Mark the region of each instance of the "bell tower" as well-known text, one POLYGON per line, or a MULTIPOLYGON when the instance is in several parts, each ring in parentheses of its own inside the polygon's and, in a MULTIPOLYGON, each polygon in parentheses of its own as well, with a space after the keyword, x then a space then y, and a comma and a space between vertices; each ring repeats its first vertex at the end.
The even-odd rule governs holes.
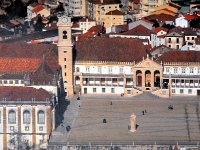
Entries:
POLYGON ((58 28, 58 45, 57 43, 58 49, 58 53, 59 65, 61 66, 62 70, 62 75, 65 92, 67 96, 71 96, 74 94, 73 79, 73 58, 72 41, 71 34, 72 36, 71 29, 72 24, 71 22, 71 18, 64 15, 65 16, 60 17, 57 24, 58 28))

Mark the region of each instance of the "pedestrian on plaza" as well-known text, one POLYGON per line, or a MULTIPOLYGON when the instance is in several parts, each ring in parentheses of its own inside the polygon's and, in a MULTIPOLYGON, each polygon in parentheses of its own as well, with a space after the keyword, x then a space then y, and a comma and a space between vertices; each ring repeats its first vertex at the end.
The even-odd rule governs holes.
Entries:
POLYGON ((142 115, 144 115, 145 111, 142 111, 142 115))
POLYGON ((111 100, 110 105, 112 105, 112 101, 111 100))

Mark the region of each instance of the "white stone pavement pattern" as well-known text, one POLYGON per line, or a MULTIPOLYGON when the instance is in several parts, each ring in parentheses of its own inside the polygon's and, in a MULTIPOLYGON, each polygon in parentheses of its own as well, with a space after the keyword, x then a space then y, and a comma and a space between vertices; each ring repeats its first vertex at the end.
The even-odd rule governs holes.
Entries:
POLYGON ((74 120, 70 132, 66 135, 64 139, 61 136, 56 139, 60 139, 70 143, 77 143, 100 142, 104 143, 109 142, 120 142, 143 141, 200 141, 200 99, 197 97, 191 97, 187 96, 179 97, 172 97, 168 99, 162 99, 152 95, 148 93, 144 93, 142 96, 130 97, 122 97, 118 96, 114 97, 106 96, 81 96, 81 106, 78 114, 74 120), (128 125, 130 125, 130 115, 135 112, 136 118, 136 122, 139 126, 136 132, 133 133, 128 130, 128 125), (173 105, 173 110, 167 108, 169 105, 173 105), (142 112, 146 109, 147 113, 146 112, 143 116, 142 112), (103 123, 103 119, 106 119, 106 123, 103 123))

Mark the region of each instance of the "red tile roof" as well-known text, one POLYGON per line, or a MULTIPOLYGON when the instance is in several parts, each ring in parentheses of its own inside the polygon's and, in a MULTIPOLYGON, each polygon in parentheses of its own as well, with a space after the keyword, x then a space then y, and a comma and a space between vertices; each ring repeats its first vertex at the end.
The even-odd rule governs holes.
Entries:
POLYGON ((101 4, 105 5, 112 4, 119 4, 122 2, 119 0, 95 0, 91 1, 88 1, 95 4, 101 4))
POLYGON ((38 6, 32 10, 33 13, 37 13, 46 8, 44 8, 44 7, 40 5, 41 6, 38 6))
POLYGON ((161 60, 164 62, 200 62, 200 51, 186 51, 174 50, 176 51, 171 51, 167 52, 162 55, 161 60))
POLYGON ((175 21, 176 17, 168 14, 160 13, 162 14, 156 14, 150 15, 146 17, 145 18, 145 19, 150 20, 157 20, 158 22, 171 21, 175 21))
POLYGON ((141 20, 153 25, 154 23, 144 18, 141 18, 141 20))
POLYGON ((101 32, 102 28, 102 26, 101 25, 97 25, 92 27, 87 31, 92 32, 98 33, 101 32))
POLYGON ((161 9, 154 12, 162 11, 162 10, 166 11, 170 13, 174 13, 175 14, 177 12, 167 9, 168 8, 163 8, 165 9, 161 9))
POLYGON ((141 61, 144 56, 146 56, 146 49, 145 47, 139 39, 135 39, 131 38, 132 39, 124 38, 113 38, 101 37, 98 37, 94 38, 82 38, 77 41, 75 45, 75 50, 76 60, 79 61, 101 61, 120 62, 131 62, 135 61, 137 62, 141 61))
POLYGON ((157 32, 163 31, 168 32, 169 29, 167 28, 161 27, 157 27, 159 28, 156 28, 152 31, 155 33, 159 33, 157 32))
POLYGON ((90 22, 92 22, 96 21, 90 18, 83 18, 78 21, 80 22, 88 22, 86 21, 90 22))
POLYGON ((196 14, 187 14, 183 17, 185 17, 185 19, 189 21, 195 19, 200 18, 200 16, 199 16, 196 14))
POLYGON ((29 5, 33 7, 39 6, 39 4, 35 2, 29 5))
POLYGON ((114 11, 109 11, 109 12, 105 14, 107 15, 126 15, 124 13, 118 10, 112 10, 114 11))
POLYGON ((126 32, 122 33, 122 35, 130 35, 145 36, 150 36, 151 34, 151 30, 150 30, 145 27, 141 25, 137 26, 134 28, 126 32))
POLYGON ((123 24, 125 25, 114 25, 118 28, 120 28, 123 32, 128 31, 128 24, 123 24))
POLYGON ((4 101, 6 97, 6 101, 18 101, 16 100, 25 101, 31 101, 32 103, 32 99, 35 98, 35 101, 45 101, 49 102, 51 99, 51 94, 49 93, 45 90, 40 88, 41 89, 36 89, 32 87, 21 87, 13 86, 15 87, 7 86, 0 86, 0 101, 4 101))
POLYGON ((0 58, 0 72, 35 72, 36 70, 39 66, 41 62, 41 60, 37 58, 0 58))

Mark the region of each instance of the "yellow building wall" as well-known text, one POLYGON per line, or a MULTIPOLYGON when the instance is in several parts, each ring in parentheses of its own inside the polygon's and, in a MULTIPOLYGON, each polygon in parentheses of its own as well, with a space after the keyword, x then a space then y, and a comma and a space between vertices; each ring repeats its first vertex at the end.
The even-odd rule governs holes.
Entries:
POLYGON ((107 28, 112 26, 113 25, 123 25, 124 23, 124 16, 122 15, 103 15, 102 18, 102 22, 104 22, 104 27, 107 28))
POLYGON ((117 10, 115 9, 120 10, 119 5, 120 4, 110 4, 104 5, 100 4, 96 4, 95 7, 95 14, 94 12, 95 16, 94 18, 96 18, 97 24, 100 24, 104 22, 104 21, 101 20, 105 17, 103 16, 110 11, 117 10))

